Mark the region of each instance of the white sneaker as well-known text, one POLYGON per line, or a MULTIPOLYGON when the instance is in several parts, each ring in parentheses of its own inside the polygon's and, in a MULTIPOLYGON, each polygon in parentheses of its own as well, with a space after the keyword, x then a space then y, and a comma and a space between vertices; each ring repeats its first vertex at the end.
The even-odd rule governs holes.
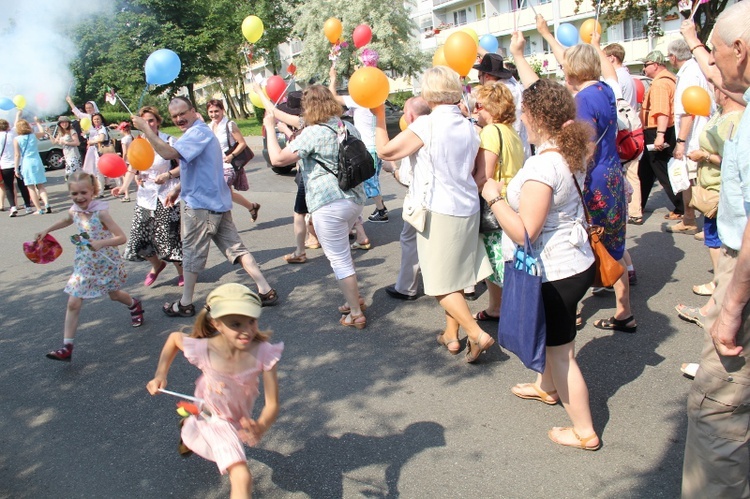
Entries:
POLYGON ((27 214, 31 214, 35 212, 35 209, 31 207, 26 207, 25 209, 25 213, 27 214))
POLYGON ((695 378, 696 375, 699 368, 699 364, 695 363, 683 363, 680 369, 683 374, 691 378, 695 378))
POLYGON ((9 217, 16 217, 18 212, 17 208, 14 206, 10 208, 10 212, 9 217))

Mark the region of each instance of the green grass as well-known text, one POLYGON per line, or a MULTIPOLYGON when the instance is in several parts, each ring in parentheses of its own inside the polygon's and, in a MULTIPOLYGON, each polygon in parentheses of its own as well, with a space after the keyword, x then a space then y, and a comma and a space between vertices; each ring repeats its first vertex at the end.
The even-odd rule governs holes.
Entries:
MULTIPOLYGON (((261 136, 262 126, 257 121, 253 116, 253 118, 242 120, 234 120, 238 125, 244 137, 251 136, 261 136)), ((161 131, 175 137, 180 137, 182 133, 177 126, 166 126, 161 128, 161 131)))

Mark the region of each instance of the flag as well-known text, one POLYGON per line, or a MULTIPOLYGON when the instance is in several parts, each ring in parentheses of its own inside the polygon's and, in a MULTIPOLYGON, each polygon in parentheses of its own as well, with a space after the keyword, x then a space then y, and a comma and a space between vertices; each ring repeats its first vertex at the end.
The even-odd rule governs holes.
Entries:
POLYGON ((105 101, 111 105, 115 105, 117 102, 115 91, 110 87, 108 92, 105 93, 105 101))

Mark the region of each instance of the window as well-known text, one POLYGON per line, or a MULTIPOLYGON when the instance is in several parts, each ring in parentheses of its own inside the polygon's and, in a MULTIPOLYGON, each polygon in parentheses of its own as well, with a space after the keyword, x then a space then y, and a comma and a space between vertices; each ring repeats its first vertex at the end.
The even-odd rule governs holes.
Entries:
POLYGON ((478 20, 486 18, 486 14, 483 3, 480 3, 475 5, 476 19, 478 20))
POLYGON ((627 19, 623 21, 623 39, 624 41, 643 39, 647 37, 645 30, 646 20, 645 16, 639 19, 627 19))
POLYGON ((539 0, 538 3, 540 5, 547 4, 551 3, 551 0, 539 0))
POLYGON ((551 48, 546 40, 542 39, 542 43, 543 51, 545 54, 548 54, 552 52, 551 48))
POLYGON ((432 30, 433 28, 433 19, 432 15, 424 15, 426 16, 421 16, 419 19, 419 26, 422 31, 427 30, 427 29, 432 30))
POLYGON ((525 37, 524 56, 529 56, 532 54, 531 39, 530 37, 525 37))
POLYGON ((467 18, 466 11, 467 10, 463 9, 462 10, 454 11, 453 14, 454 26, 458 26, 467 24, 467 18))
POLYGON ((297 54, 301 52, 302 50, 302 42, 299 40, 295 40, 290 43, 290 50, 292 54, 297 54))

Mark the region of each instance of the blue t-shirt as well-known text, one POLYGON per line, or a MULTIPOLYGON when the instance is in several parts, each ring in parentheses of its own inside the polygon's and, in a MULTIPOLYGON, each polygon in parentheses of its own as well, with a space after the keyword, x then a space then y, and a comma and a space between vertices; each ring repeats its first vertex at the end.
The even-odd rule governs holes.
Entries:
POLYGON ((223 171, 223 155, 217 138, 204 122, 197 120, 173 146, 181 156, 181 198, 191 209, 205 209, 223 213, 232 210, 231 192, 224 178, 223 171))

